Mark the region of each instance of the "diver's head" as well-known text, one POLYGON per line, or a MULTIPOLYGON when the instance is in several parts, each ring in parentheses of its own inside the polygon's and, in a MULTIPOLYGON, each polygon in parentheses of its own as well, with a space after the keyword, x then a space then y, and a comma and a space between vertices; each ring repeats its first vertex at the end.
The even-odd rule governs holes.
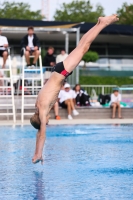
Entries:
POLYGON ((40 120, 39 115, 40 114, 36 113, 30 118, 30 122, 31 124, 34 128, 39 130, 40 128, 41 123, 40 120))
MULTIPOLYGON (((30 119, 30 122, 33 127, 38 130, 40 130, 40 128, 41 122, 39 117, 39 113, 35 113, 30 119)), ((50 116, 49 114, 46 118, 46 125, 48 125, 50 116)))

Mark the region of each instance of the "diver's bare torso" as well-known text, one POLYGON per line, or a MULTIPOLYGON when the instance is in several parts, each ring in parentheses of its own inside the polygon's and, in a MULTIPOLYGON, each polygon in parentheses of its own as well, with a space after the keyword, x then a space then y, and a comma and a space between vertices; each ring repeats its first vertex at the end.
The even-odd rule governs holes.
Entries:
POLYGON ((65 78, 63 75, 56 72, 53 72, 50 78, 40 91, 37 98, 36 105, 37 110, 39 111, 39 109, 44 109, 46 114, 47 115, 57 100, 58 96, 59 93, 62 86, 62 84, 65 78))

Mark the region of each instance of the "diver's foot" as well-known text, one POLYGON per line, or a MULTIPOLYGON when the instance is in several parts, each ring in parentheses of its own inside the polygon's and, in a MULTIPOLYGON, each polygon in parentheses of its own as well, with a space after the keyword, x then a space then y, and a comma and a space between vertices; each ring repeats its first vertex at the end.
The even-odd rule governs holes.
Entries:
POLYGON ((103 25, 107 26, 115 22, 119 21, 118 15, 114 14, 113 15, 104 17, 99 17, 98 22, 98 24, 105 24, 103 25))
POLYGON ((32 161, 33 164, 37 164, 37 163, 41 162, 42 166, 44 161, 41 155, 41 157, 37 157, 37 156, 33 158, 32 161))

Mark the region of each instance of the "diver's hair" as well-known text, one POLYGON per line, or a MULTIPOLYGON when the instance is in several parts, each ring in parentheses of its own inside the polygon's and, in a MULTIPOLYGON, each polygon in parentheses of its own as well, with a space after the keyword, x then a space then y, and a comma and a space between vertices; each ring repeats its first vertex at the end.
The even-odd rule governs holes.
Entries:
POLYGON ((32 126, 36 129, 40 130, 40 126, 41 124, 39 116, 40 115, 36 113, 30 118, 30 122, 32 126))

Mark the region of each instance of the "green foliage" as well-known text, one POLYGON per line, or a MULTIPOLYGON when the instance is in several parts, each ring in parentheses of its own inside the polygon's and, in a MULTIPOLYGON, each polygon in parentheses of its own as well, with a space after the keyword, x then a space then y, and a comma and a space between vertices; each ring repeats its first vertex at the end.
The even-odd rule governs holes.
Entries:
POLYGON ((14 2, 4 1, 1 6, 0 9, 0 18, 16 19, 20 19, 35 20, 42 20, 43 18, 41 14, 40 10, 35 11, 31 11, 30 9, 30 5, 27 3, 19 2, 21 3, 17 2, 14 2))
POLYGON ((133 80, 131 78, 127 77, 100 77, 102 76, 98 77, 84 76, 80 76, 80 84, 93 85, 117 85, 119 86, 129 84, 133 84, 133 80))
POLYGON ((133 4, 128 5, 126 2, 124 3, 123 3, 122 7, 117 10, 117 13, 119 17, 120 18, 118 23, 120 24, 124 24, 133 25, 133 4))
POLYGON ((97 52, 93 51, 89 51, 83 56, 82 60, 85 62, 96 62, 99 58, 99 56, 97 52))
POLYGON ((41 55, 42 59, 43 59, 47 52, 45 49, 41 49, 41 55))
POLYGON ((99 4, 97 4, 95 10, 94 9, 89 0, 88 1, 80 0, 82 1, 74 0, 70 3, 63 3, 60 9, 57 9, 54 16, 54 19, 58 21, 67 21, 76 22, 74 21, 81 22, 97 22, 98 17, 104 15, 104 8, 99 4))

